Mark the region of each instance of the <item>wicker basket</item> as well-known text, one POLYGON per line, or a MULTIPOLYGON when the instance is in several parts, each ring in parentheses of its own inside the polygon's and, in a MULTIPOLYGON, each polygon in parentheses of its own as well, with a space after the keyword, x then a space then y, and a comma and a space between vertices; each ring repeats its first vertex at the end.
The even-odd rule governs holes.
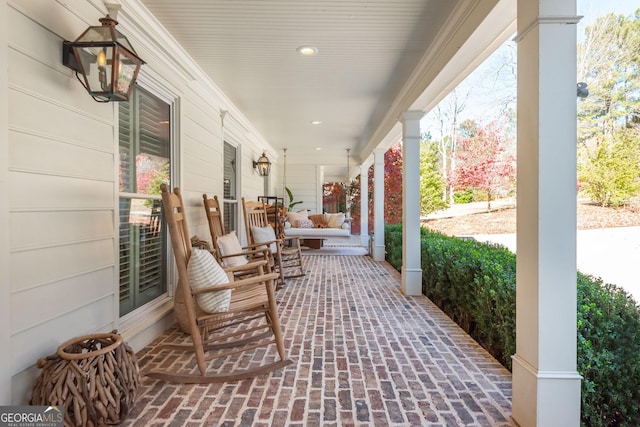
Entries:
POLYGON ((69 340, 58 347, 56 354, 38 360, 37 365, 42 371, 33 388, 31 405, 65 406, 65 426, 98 426, 121 423, 133 406, 139 382, 139 370, 134 353, 115 330, 112 333, 87 335, 69 340))

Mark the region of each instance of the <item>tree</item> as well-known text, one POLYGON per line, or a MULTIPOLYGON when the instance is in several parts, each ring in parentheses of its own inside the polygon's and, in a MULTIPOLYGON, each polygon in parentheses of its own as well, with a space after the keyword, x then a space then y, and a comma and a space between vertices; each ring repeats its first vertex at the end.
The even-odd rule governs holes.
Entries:
POLYGON ((388 149, 384 156, 384 170, 385 216, 385 224, 402 223, 402 170, 403 166, 402 145, 398 142, 388 149))
POLYGON ((631 198, 637 195, 640 190, 640 134, 637 130, 633 133, 621 131, 604 138, 588 157, 588 161, 581 164, 578 170, 580 184, 583 190, 595 201, 603 206, 610 206, 617 207, 623 205, 631 198))
MULTIPOLYGON (((455 170, 455 154, 457 147, 457 135, 456 133, 459 116, 465 108, 466 104, 466 99, 469 97, 470 89, 462 96, 460 97, 458 88, 455 88, 434 108, 435 118, 438 124, 440 137, 437 146, 441 159, 442 176, 445 182, 448 182, 448 176, 451 170, 455 170)), ((446 184, 442 188, 442 200, 446 203, 448 197, 451 204, 453 204, 453 188, 450 186, 448 194, 446 184)))
POLYGON ((457 152, 457 166, 450 178, 453 185, 457 188, 465 188, 469 187, 486 192, 487 196, 487 210, 491 210, 491 201, 500 190, 507 191, 512 188, 515 177, 515 157, 509 150, 511 143, 498 122, 493 122, 483 127, 478 127, 476 132, 462 139, 457 152))
MULTIPOLYGON (((389 224, 398 223, 402 222, 402 169, 403 163, 401 142, 398 142, 387 151, 384 156, 384 191, 385 195, 384 210, 384 223, 389 224)), ((355 183, 351 184, 352 196, 352 230, 360 229, 360 212, 361 200, 359 188, 359 183, 362 178, 360 175, 355 183)), ((374 221, 374 197, 373 178, 374 170, 373 166, 368 169, 367 177, 368 185, 368 200, 369 204, 368 209, 369 216, 368 221, 368 226, 369 230, 361 230, 361 232, 372 232, 374 221)))
POLYGON ((442 193, 446 186, 446 182, 438 166, 438 146, 437 142, 432 141, 428 136, 424 136, 420 145, 420 188, 421 214, 424 215, 448 207, 448 203, 442 198, 442 193))
MULTIPOLYGON (((517 93, 516 86, 516 43, 509 41, 500 46, 495 52, 430 111, 423 121, 438 143, 440 162, 443 177, 446 183, 450 183, 449 174, 456 169, 458 142, 461 137, 460 133, 461 123, 468 117, 479 116, 486 118, 509 118, 504 127, 512 132, 515 127, 515 102, 517 93)), ((442 198, 453 204, 454 190, 451 186, 444 185, 442 198)))
POLYGON ((579 186, 591 199, 604 206, 619 206, 640 193, 640 173, 639 169, 640 152, 640 77, 640 8, 634 15, 627 17, 610 13, 595 20, 593 24, 586 28, 584 40, 578 45, 578 79, 588 83, 589 96, 578 101, 578 162, 579 186))
POLYGON ((640 79, 638 75, 640 68, 640 8, 634 16, 627 17, 610 13, 595 20, 593 24, 586 28, 584 40, 578 45, 578 80, 588 83, 589 96, 578 102, 579 131, 578 138, 580 142, 597 144, 614 133, 617 129, 628 128, 640 119, 640 79))

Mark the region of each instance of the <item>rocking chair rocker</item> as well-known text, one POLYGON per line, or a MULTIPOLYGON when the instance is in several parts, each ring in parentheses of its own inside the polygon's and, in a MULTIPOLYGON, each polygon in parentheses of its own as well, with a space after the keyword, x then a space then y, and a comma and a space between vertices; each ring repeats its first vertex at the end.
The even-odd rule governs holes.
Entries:
POLYGON ((293 363, 286 357, 277 309, 274 286, 274 281, 279 275, 275 273, 262 274, 267 261, 255 261, 247 264, 247 268, 257 269, 261 274, 235 281, 231 274, 224 272, 210 253, 204 250, 192 249, 181 194, 177 187, 172 194, 164 183, 161 187, 163 206, 179 275, 178 288, 176 292, 176 305, 181 299, 185 309, 191 343, 162 345, 158 348, 194 352, 199 373, 185 373, 154 370, 144 374, 152 378, 179 383, 209 383, 241 380, 268 373, 293 363), (207 370, 207 361, 222 359, 261 347, 267 347, 276 344, 277 356, 275 361, 238 371, 227 371, 210 374, 207 370), (205 354, 210 352, 212 357, 205 360, 205 354))

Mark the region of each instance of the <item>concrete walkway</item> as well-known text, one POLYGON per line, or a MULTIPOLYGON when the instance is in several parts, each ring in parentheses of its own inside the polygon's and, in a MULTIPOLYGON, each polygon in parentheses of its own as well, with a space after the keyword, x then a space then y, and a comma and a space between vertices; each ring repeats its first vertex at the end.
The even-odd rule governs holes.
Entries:
MULTIPOLYGON (((638 261, 640 257, 640 227, 620 227, 616 228, 577 230, 577 268, 580 272, 601 278, 604 282, 614 284, 624 289, 633 296, 636 301, 640 303, 640 283, 638 261)), ((467 204, 457 204, 448 209, 429 214, 426 218, 432 219, 457 217, 486 211, 486 202, 475 202, 467 204)), ((503 245, 515 253, 516 249, 516 234, 494 234, 492 235, 476 235, 470 236, 479 241, 484 241, 503 245)), ((492 208, 515 207, 515 199, 510 198, 492 201, 492 208)))
MULTIPOLYGON (((583 230, 577 230, 577 267, 580 272, 601 278, 604 282, 620 286, 633 296, 636 302, 640 302, 640 281, 638 273, 639 269, 638 260, 640 260, 640 227, 619 227, 615 228, 583 230)), ((477 235, 473 236, 476 240, 500 244, 516 253, 516 234, 496 234, 494 235, 477 235)))

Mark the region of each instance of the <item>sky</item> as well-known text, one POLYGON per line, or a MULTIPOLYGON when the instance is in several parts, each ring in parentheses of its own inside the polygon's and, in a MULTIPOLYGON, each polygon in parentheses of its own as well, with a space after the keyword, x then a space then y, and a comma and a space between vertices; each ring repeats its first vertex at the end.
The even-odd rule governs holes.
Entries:
MULTIPOLYGON (((458 119, 458 123, 469 118, 484 121, 483 119, 489 117, 497 117, 499 113, 495 105, 504 105, 507 99, 515 96, 515 73, 511 68, 505 66, 510 60, 511 55, 515 59, 515 43, 510 39, 481 65, 464 81, 458 86, 458 96, 459 102, 464 102, 464 107, 458 119)), ((611 12, 618 14, 630 15, 640 8, 640 0, 577 0, 577 14, 583 17, 579 23, 577 29, 578 39, 584 34, 585 28, 597 18, 611 12)), ((422 130, 430 132, 434 139, 440 139, 439 130, 440 126, 434 108, 421 122, 422 130)), ((443 108, 448 102, 446 98, 441 104, 443 108)))
POLYGON ((609 12, 613 12, 617 14, 621 14, 628 15, 640 8, 640 0, 577 0, 577 14, 585 17, 579 22, 578 32, 584 31, 584 26, 587 25, 597 17, 604 15, 609 12))

